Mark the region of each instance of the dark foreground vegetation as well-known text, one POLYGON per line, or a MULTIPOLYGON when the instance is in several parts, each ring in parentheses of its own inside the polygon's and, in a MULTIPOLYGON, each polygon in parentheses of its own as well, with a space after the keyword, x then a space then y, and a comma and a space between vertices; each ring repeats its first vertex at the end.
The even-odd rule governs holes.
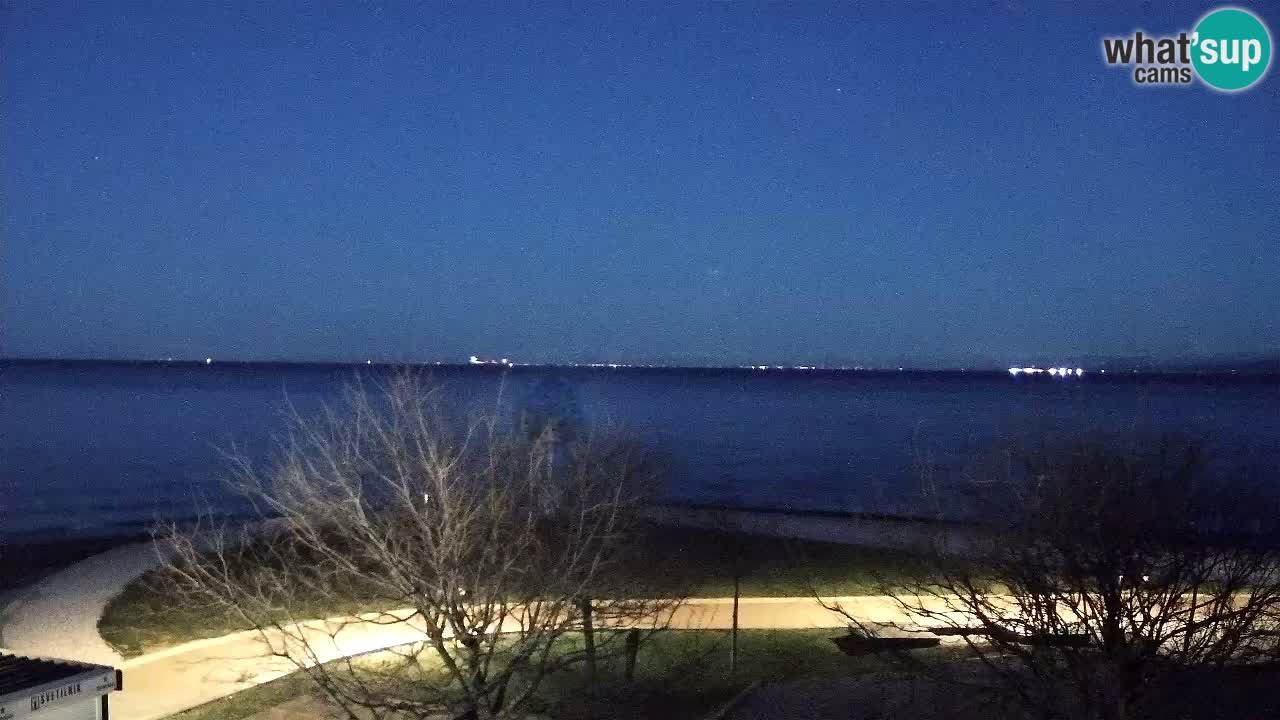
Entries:
MULTIPOLYGON (((1113 438, 1078 439, 1059 444, 1009 448, 1004 473, 994 473, 973 489, 987 516, 1005 519, 1001 538, 984 548, 974 564, 939 563, 924 579, 903 587, 884 586, 906 618, 895 630, 924 626, 961 640, 970 660, 983 670, 970 684, 1034 717, 1109 720, 1174 717, 1264 717, 1277 703, 1259 688, 1280 678, 1280 509, 1273 494, 1253 492, 1245 477, 1220 473, 1202 443, 1166 438, 1113 438)), ((834 602, 827 602, 864 635, 874 637, 880 632, 834 602)), ((903 667, 928 674, 903 654, 903 667)))

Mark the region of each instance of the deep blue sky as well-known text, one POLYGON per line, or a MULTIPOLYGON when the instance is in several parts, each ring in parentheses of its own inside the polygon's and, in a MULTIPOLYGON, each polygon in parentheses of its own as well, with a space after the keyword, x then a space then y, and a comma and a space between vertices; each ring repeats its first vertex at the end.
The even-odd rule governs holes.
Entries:
MULTIPOLYGON (((1280 351, 1280 71, 1242 95, 1221 95, 1204 88, 1140 88, 1101 60, 1102 35, 1189 30, 1212 4, 942 3, 806 3, 583 4, 575 9, 364 4, 333 11, 324 3, 5 3, 1 81, 0 355, 455 360, 477 351, 533 361, 616 359, 683 362, 999 363, 1062 353, 1183 355, 1280 351)), ((1255 6, 1277 35, 1280 6, 1255 6)))

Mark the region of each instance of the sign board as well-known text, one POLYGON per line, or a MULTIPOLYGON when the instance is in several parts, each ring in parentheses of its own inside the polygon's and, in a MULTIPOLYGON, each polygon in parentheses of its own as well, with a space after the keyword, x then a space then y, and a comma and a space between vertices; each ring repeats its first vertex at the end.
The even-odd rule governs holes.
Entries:
POLYGON ((113 670, 103 672, 95 671, 32 689, 8 695, 0 700, 0 720, 15 720, 19 718, 30 718, 34 720, 53 715, 64 716, 56 711, 60 708, 68 708, 75 705, 83 705, 90 712, 85 718, 94 718, 95 699, 118 689, 117 673, 113 670))

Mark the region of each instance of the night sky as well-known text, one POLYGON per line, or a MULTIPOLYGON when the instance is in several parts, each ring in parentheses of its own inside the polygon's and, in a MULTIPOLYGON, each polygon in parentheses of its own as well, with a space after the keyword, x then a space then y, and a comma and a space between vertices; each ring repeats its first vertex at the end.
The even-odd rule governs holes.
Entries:
MULTIPOLYGON (((1102 36, 1187 31, 1212 4, 1146 3, 1119 9, 1073 3, 720 3, 491 6, 306 3, 58 3, 4 2, 0 76, 0 355, 328 360, 461 360, 474 353, 531 361, 764 362, 959 365, 1062 354, 1185 356, 1280 351, 1280 81, 1275 67, 1252 91, 1225 96, 1202 86, 1143 88, 1102 61, 1102 36)), ((1280 6, 1255 6, 1277 36, 1280 6)))

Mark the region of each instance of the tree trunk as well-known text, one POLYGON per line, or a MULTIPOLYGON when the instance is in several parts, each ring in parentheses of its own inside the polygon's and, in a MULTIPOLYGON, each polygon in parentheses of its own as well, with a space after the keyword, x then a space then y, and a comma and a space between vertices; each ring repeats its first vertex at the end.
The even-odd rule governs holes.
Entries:
POLYGON ((738 638, 740 583, 740 575, 735 568, 734 579, 734 589, 732 613, 731 647, 730 662, 730 674, 736 673, 736 669, 738 656, 738 638))
POLYGON ((625 669, 625 679, 628 683, 634 679, 634 675, 640 640, 640 630, 633 628, 628 631, 626 638, 625 649, 626 660, 625 669))
POLYGON ((582 615, 582 621, 584 641, 585 660, 588 688, 594 692, 596 678, 597 664, 597 657, 594 633, 591 598, 580 599, 580 611, 582 615))

